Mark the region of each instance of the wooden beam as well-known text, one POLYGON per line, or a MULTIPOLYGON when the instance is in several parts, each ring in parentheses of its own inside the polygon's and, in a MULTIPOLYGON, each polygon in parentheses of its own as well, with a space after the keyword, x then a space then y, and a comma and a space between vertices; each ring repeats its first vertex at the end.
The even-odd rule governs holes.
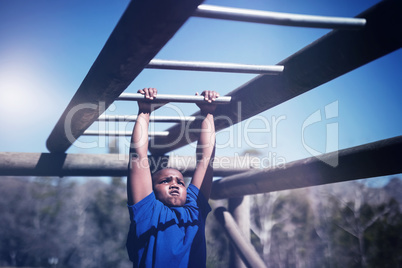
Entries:
MULTIPOLYGON (((251 220, 250 213, 250 196, 244 196, 242 197, 232 198, 228 199, 228 211, 232 217, 240 231, 243 235, 243 238, 248 242, 250 242, 250 218, 251 220)), ((246 264, 243 262, 242 258, 238 252, 233 244, 230 249, 230 254, 229 267, 236 268, 245 268, 246 264)))
POLYGON ((243 261, 247 267, 251 267, 266 268, 264 263, 250 241, 247 240, 242 232, 231 215, 226 209, 222 207, 218 207, 214 212, 214 214, 218 221, 222 226, 226 233, 232 243, 243 261))
POLYGON ((251 171, 237 175, 230 176, 222 179, 214 181, 212 191, 211 198, 216 199, 232 198, 247 195, 290 189, 354 180, 402 173, 402 136, 396 137, 367 144, 321 155, 319 158, 313 157, 299 160, 286 164, 284 168, 275 168, 251 171), (326 163, 339 163, 334 167, 326 163))
MULTIPOLYGON (((261 75, 241 86, 228 94, 232 97, 231 105, 219 106, 214 114, 222 119, 216 122, 216 131, 221 130, 249 118, 310 90, 363 65, 401 48, 402 42, 402 21, 399 16, 402 12, 402 1, 382 1, 356 17, 366 18, 367 23, 363 29, 354 31, 335 30, 324 36, 278 64, 284 66, 284 71, 281 75, 271 76, 261 75)), ((152 154, 161 155, 186 145, 196 140, 196 135, 188 135, 182 132, 182 125, 175 125, 168 129, 169 133, 167 137, 154 138, 150 150, 152 154)))
POLYGON ((184 1, 170 0, 140 0, 131 1, 111 35, 80 86, 51 133, 47 141, 47 147, 50 152, 65 152, 71 145, 109 106, 128 86, 150 61, 170 39, 183 24, 194 12, 202 0, 188 0, 184 1))
MULTIPOLYGON (((128 167, 128 155, 112 154, 75 154, 53 153, 28 153, 0 152, 0 176, 57 176, 61 177, 66 176, 126 176, 128 167)), ((249 157, 216 157, 214 163, 214 176, 228 176, 248 171, 253 168, 257 168, 259 163, 257 158, 249 157)), ((181 171, 184 176, 191 177, 194 171, 196 162, 195 157, 186 156, 156 157, 151 156, 149 157, 152 170, 153 168, 162 166, 175 168, 181 171)))

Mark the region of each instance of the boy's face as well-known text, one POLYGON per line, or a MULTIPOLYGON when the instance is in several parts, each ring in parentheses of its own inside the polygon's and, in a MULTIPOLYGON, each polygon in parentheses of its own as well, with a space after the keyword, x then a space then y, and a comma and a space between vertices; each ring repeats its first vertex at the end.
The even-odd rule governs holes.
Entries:
POLYGON ((184 181, 183 176, 178 170, 174 169, 167 168, 161 170, 154 174, 153 179, 153 188, 156 198, 166 205, 169 206, 183 206, 186 201, 187 192, 184 181))

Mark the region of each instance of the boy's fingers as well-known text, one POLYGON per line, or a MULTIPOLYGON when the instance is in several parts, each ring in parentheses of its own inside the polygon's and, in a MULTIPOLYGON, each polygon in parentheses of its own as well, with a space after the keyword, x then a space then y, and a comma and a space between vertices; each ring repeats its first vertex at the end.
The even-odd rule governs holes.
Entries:
POLYGON ((147 98, 148 92, 147 88, 145 88, 139 91, 141 91, 142 92, 139 92, 143 94, 145 98, 147 98))
POLYGON ((146 98, 151 99, 152 99, 151 90, 151 88, 147 88, 146 91, 146 98))
POLYGON ((154 88, 143 88, 145 89, 141 89, 136 92, 143 94, 145 98, 145 99, 149 99, 152 100, 155 96, 156 98, 157 92, 158 91, 154 88))
POLYGON ((152 100, 154 96, 154 92, 153 88, 148 88, 148 98, 152 100))
MULTIPOLYGON (((204 101, 209 102, 207 103, 211 103, 217 99, 220 95, 216 91, 206 90, 202 92, 201 95, 204 96, 204 101)), ((197 91, 196 95, 199 95, 197 91)))
POLYGON ((157 89, 155 88, 151 88, 150 91, 151 91, 151 95, 152 97, 156 97, 157 93, 157 89))
POLYGON ((217 92, 213 91, 209 91, 209 98, 210 102, 215 101, 218 96, 217 92))
POLYGON ((211 92, 209 91, 205 91, 204 99, 208 102, 210 103, 211 101, 211 92))
POLYGON ((205 96, 204 94, 204 100, 205 100, 210 103, 211 101, 210 95, 209 92, 206 92, 205 96))
POLYGON ((215 101, 217 97, 218 97, 216 92, 214 90, 212 93, 212 100, 215 101))
POLYGON ((157 95, 157 89, 155 88, 142 88, 144 89, 140 89, 136 92, 139 93, 143 95, 144 95, 144 99, 153 100, 157 95))

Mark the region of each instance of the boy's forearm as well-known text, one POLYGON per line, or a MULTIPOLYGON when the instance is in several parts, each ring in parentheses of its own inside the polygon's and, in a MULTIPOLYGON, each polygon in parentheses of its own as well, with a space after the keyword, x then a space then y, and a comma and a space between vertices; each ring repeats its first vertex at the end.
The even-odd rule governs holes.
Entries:
POLYGON ((130 146, 130 154, 135 154, 139 157, 147 157, 148 145, 148 132, 149 124, 150 112, 147 112, 139 111, 138 115, 132 134, 130 146))
POLYGON ((192 183, 200 189, 204 196, 208 199, 212 185, 213 171, 213 159, 215 155, 215 131, 214 118, 213 114, 209 113, 203 116, 204 117, 201 123, 199 140, 198 140, 196 153, 197 157, 197 164, 193 178, 192 183))
POLYGON ((148 135, 149 119, 150 113, 139 111, 136 123, 135 124, 131 138, 129 162, 129 171, 127 183, 127 188, 128 204, 131 205, 135 204, 141 200, 152 191, 152 185, 147 152, 148 152, 148 135))
POLYGON ((128 201, 130 205, 138 203, 140 201, 152 192, 152 179, 148 159, 148 132, 150 113, 161 105, 155 105, 151 102, 157 97, 157 90, 154 88, 145 88, 137 91, 139 93, 144 95, 144 101, 138 101, 139 112, 132 134, 130 146, 129 171, 127 183, 127 187, 128 201))
POLYGON ((204 117, 201 124, 201 130, 199 140, 197 146, 197 156, 199 152, 201 157, 202 155, 202 159, 208 159, 208 161, 210 161, 212 156, 213 156, 215 147, 215 129, 214 118, 213 114, 209 113, 205 115, 204 116, 204 117))

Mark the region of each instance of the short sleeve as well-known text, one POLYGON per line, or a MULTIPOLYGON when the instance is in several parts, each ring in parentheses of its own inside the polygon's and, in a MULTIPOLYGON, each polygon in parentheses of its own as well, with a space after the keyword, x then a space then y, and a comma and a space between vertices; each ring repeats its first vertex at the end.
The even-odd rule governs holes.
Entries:
POLYGON ((211 210, 211 208, 207 200, 197 187, 192 184, 190 184, 188 188, 187 193, 188 199, 193 200, 195 201, 204 219, 206 218, 208 214, 211 210))
POLYGON ((131 222, 139 222, 146 219, 151 217, 153 215, 149 212, 153 210, 153 207, 156 199, 154 193, 152 192, 147 196, 143 199, 137 203, 133 205, 128 205, 128 208, 131 222))

